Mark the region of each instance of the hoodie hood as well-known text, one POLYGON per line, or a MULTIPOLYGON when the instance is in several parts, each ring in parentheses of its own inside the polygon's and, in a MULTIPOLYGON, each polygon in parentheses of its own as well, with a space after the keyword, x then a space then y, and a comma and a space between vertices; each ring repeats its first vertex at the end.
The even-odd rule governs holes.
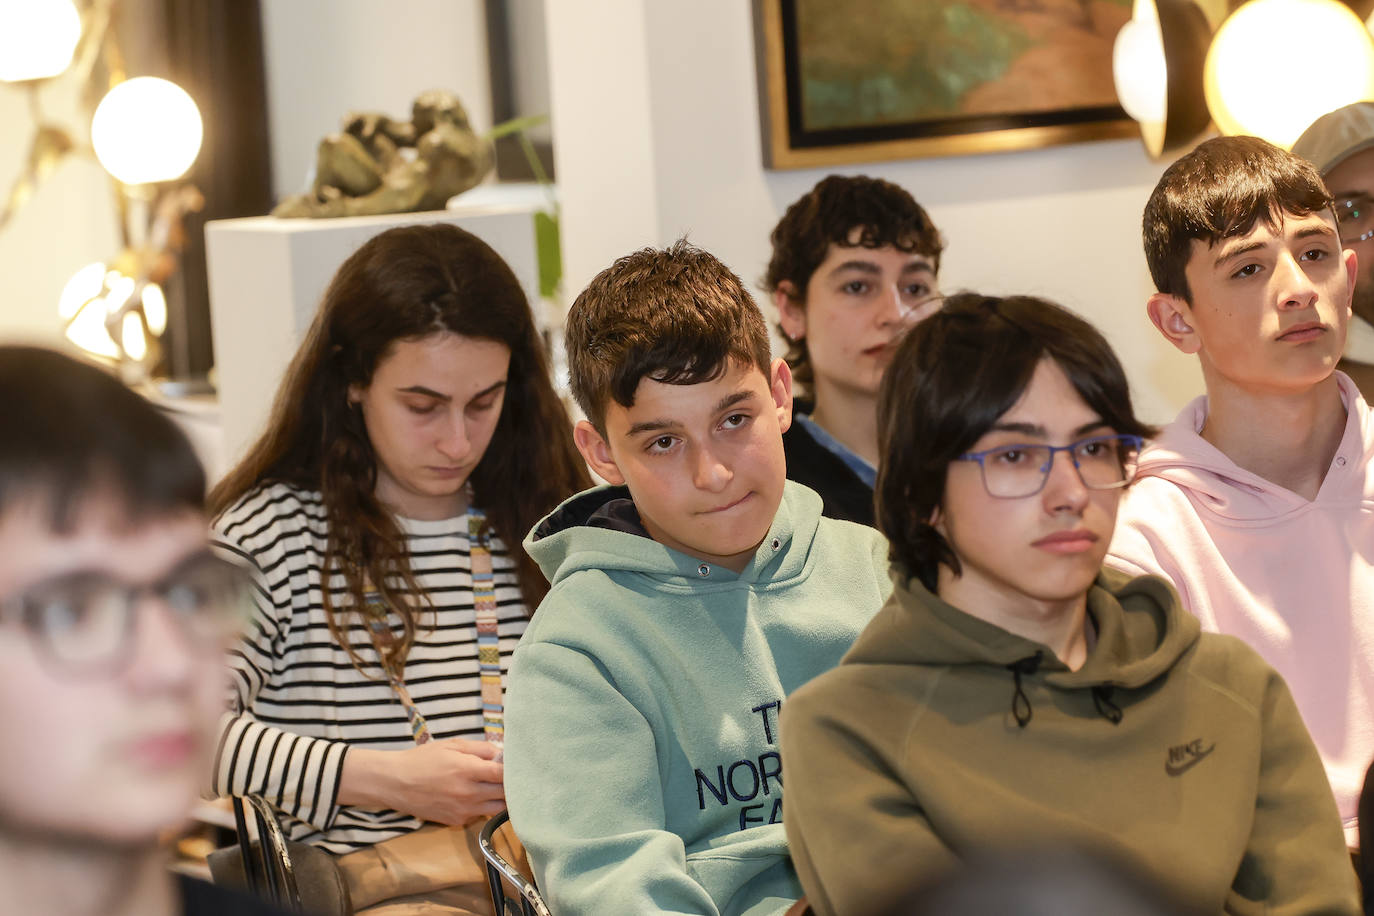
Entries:
MULTIPOLYGON (((1313 505, 1307 499, 1242 468, 1199 434, 1208 415, 1208 399, 1204 394, 1190 403, 1142 452, 1136 478, 1159 477, 1184 489, 1200 510, 1226 519, 1245 522, 1271 521, 1290 514, 1307 511, 1313 505)), ((1358 498, 1364 489, 1363 470, 1374 457, 1374 442, 1367 442, 1363 433, 1368 407, 1352 381, 1343 372, 1334 373, 1347 414, 1343 436, 1317 500, 1358 498)))
POLYGON ((1122 713, 1111 700, 1113 688, 1138 689, 1164 676, 1197 641, 1201 630, 1197 620, 1182 609, 1171 587, 1156 577, 1134 577, 1104 568, 1088 593, 1087 610, 1096 625, 1096 639, 1082 668, 1071 672, 1047 646, 1009 632, 950 605, 928 590, 897 563, 892 572, 896 588, 891 600, 869 626, 846 657, 846 664, 903 665, 915 664, 938 667, 982 666, 1008 669, 1008 697, 1017 720, 1024 728, 1032 716, 1021 678, 1035 675, 1053 690, 1091 689, 1100 714, 1117 722, 1122 713))
POLYGON ((653 540, 643 525, 626 486, 598 486, 570 497, 537 524, 522 544, 554 587, 562 579, 582 570, 598 570, 611 575, 632 574, 649 577, 666 590, 697 589, 714 584, 786 580, 803 574, 821 517, 822 500, 815 492, 789 481, 773 522, 748 565, 738 574, 724 567, 698 559, 653 540))

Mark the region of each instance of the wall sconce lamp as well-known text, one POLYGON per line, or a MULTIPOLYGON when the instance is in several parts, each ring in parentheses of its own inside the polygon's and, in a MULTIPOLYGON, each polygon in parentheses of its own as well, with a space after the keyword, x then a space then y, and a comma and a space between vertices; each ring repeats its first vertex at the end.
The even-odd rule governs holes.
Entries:
POLYGON ((1213 38, 1212 21, 1197 0, 1135 0, 1132 18, 1117 35, 1113 57, 1114 81, 1124 109, 1140 124, 1143 143, 1154 158, 1195 142, 1214 123, 1221 134, 1259 136, 1287 150, 1312 121, 1322 114, 1361 99, 1374 98, 1374 36, 1350 7, 1337 0, 1250 0, 1242 3, 1223 19, 1213 38), (1297 48, 1320 48, 1321 78, 1306 80, 1295 78, 1292 67, 1283 64, 1297 48))
POLYGON ((159 358, 158 341, 169 323, 163 285, 175 270, 183 239, 183 216, 203 206, 203 196, 190 184, 178 182, 198 157, 204 127, 196 104, 184 90, 169 81, 151 77, 125 79, 109 25, 112 0, 97 0, 86 8, 85 21, 70 0, 0 0, 0 80, 28 89, 37 129, 27 164, 0 212, 1 228, 57 163, 70 152, 92 152, 113 180, 123 248, 109 263, 91 263, 71 276, 59 297, 58 310, 65 336, 88 353, 116 363, 126 382, 142 381, 159 358), (90 148, 77 144, 66 130, 41 118, 37 88, 71 68, 90 77, 95 59, 104 57, 110 87, 94 110, 90 123, 90 148), (83 48, 82 63, 72 66, 78 47, 83 48))
POLYGON ((192 165, 200 148, 204 128, 194 100, 174 83, 153 77, 139 77, 116 84, 98 104, 91 122, 91 140, 97 159, 116 182, 123 247, 112 263, 91 263, 72 276, 60 295, 58 309, 66 337, 87 352, 116 362, 127 382, 142 381, 160 356, 158 341, 167 327, 167 305, 162 286, 176 268, 176 252, 182 247, 182 218, 203 205, 203 196, 190 184, 173 185, 192 165))
POLYGON ((1155 158, 1190 142, 1208 128, 1211 121, 1202 87, 1203 69, 1213 28, 1201 8, 1192 0, 1134 0, 1132 19, 1118 32, 1113 53, 1113 74, 1117 92, 1125 111, 1140 124, 1143 143, 1155 158))
POLYGON ((1336 0, 1252 0, 1235 10, 1222 24, 1213 40, 1206 63, 1205 90, 1211 113, 1221 133, 1257 135, 1287 150, 1316 117, 1352 102, 1374 97, 1374 39, 1363 22, 1348 6, 1336 0), (1312 79, 1295 78, 1294 69, 1279 62, 1289 59, 1295 48, 1319 49, 1320 76, 1312 79))
POLYGON ((157 343, 167 326, 167 305, 162 285, 175 269, 175 252, 181 247, 180 228, 184 214, 203 205, 201 193, 189 185, 169 186, 187 172, 198 154, 203 136, 203 125, 196 104, 184 90, 169 81, 151 77, 139 77, 116 84, 97 105, 90 128, 92 146, 99 162, 117 182, 124 248, 110 265, 97 262, 81 269, 66 284, 58 302, 67 337, 88 352, 117 361, 127 381, 140 381, 159 356, 157 343))
POLYGON ((43 0, 27 4, 20 0, 0 0, 0 82, 30 82, 59 75, 69 67, 81 35, 80 15, 70 0, 43 0))
POLYGON ((203 139, 203 126, 198 108, 189 95, 173 82, 154 77, 139 77, 116 84, 98 104, 91 122, 91 141, 97 158, 106 171, 128 188, 134 189, 182 177, 196 159, 203 139))
POLYGON ((0 82, 8 83, 27 93, 30 111, 35 130, 21 173, 0 203, 1 230, 75 144, 68 131, 44 117, 38 89, 47 81, 70 68, 82 36, 81 16, 70 0, 37 0, 29 4, 22 0, 0 0, 0 82))

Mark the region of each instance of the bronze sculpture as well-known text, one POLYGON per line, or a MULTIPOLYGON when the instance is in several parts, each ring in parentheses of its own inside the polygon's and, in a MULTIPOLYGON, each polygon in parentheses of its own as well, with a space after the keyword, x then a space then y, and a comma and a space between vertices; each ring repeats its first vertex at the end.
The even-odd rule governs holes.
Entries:
POLYGON ((327 135, 319 144, 312 191, 287 197, 271 213, 278 217, 337 217, 443 209, 448 199, 480 183, 491 171, 494 161, 491 142, 473 132, 465 110, 456 95, 443 90, 429 90, 415 98, 410 122, 397 121, 381 113, 352 113, 344 118, 342 133, 327 135))

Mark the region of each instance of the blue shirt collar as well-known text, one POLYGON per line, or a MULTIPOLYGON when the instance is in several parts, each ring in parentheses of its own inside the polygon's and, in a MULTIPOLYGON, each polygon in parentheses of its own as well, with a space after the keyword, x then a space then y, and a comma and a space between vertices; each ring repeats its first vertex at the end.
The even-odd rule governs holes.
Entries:
POLYGON ((806 413, 794 413, 794 420, 800 423, 817 443, 841 459, 858 478, 870 488, 876 485, 876 468, 837 440, 819 425, 806 413))

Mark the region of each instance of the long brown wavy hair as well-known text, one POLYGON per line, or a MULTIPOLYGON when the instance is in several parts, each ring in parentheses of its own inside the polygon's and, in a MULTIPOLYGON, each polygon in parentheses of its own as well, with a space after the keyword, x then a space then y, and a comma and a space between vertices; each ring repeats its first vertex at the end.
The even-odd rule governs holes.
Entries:
POLYGON ((572 438, 570 421, 552 386, 544 348, 523 291, 508 265, 483 240, 451 224, 429 224, 395 228, 373 237, 341 265, 277 393, 266 432, 208 496, 209 512, 216 517, 257 486, 278 482, 320 491, 328 517, 328 538, 322 572, 323 605, 332 634, 361 668, 361 663, 345 634, 364 605, 364 589, 370 584, 402 619, 405 632, 386 661, 400 667, 415 639, 421 610, 411 606, 419 591, 407 559, 405 540, 393 518, 376 499, 377 461, 358 407, 348 401, 349 386, 365 387, 395 343, 445 332, 499 342, 512 353, 502 412, 485 455, 470 477, 474 501, 509 547, 526 607, 532 611, 549 587, 541 572, 519 545, 524 533, 563 499, 591 483, 572 438), (334 570, 342 571, 353 601, 349 607, 334 607, 328 583, 334 570))

